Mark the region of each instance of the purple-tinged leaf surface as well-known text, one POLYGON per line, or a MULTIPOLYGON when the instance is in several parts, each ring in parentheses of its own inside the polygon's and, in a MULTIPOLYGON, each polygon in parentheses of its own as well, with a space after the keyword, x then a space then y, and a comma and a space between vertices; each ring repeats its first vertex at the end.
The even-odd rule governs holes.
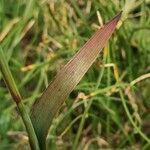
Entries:
POLYGON ((54 78, 54 79, 43 93, 41 97, 36 101, 32 108, 31 113, 31 119, 40 143, 41 145, 45 145, 45 140, 52 120, 66 99, 73 90, 75 87, 79 82, 90 67, 97 57, 114 31, 117 24, 121 16, 121 13, 120 13, 96 32, 85 44, 74 56, 57 74, 54 78))

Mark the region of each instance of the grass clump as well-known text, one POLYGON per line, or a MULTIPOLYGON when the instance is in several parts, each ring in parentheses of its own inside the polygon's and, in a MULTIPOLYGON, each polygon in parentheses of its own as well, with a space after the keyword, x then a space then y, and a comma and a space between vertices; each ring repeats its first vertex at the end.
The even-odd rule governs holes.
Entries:
MULTIPOLYGON (((113 36, 105 48, 103 55, 99 57, 80 83, 72 93, 55 118, 50 129, 48 137, 48 146, 55 149, 63 147, 63 149, 72 147, 76 148, 77 146, 82 149, 117 148, 128 148, 147 149, 150 147, 149 130, 149 109, 150 105, 149 100, 150 81, 148 79, 150 70, 149 66, 150 62, 150 55, 149 51, 150 45, 149 29, 150 23, 150 18, 149 1, 138 0, 131 3, 127 1, 93 0, 84 1, 82 0, 78 1, 72 0, 70 2, 62 0, 58 1, 38 1, 30 0, 29 2, 19 1, 15 2, 12 0, 6 5, 5 1, 1 0, 0 11, 0 43, 5 52, 12 73, 15 78, 19 90, 25 99, 23 101, 30 107, 34 101, 48 85, 49 81, 53 78, 56 73, 97 29, 118 12, 123 9, 122 20, 118 26, 117 32, 113 36)), ((0 73, 0 149, 12 148, 16 149, 20 147, 27 148, 27 140, 23 126, 16 113, 15 107, 9 99, 11 98, 6 89, 0 73)))

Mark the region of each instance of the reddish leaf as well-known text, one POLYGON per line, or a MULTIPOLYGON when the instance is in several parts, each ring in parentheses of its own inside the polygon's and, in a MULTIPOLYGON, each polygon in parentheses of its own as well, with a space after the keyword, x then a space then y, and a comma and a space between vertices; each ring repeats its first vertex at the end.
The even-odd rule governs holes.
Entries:
POLYGON ((121 16, 121 13, 115 17, 109 22, 107 23, 92 36, 85 44, 74 56, 58 73, 48 87, 43 93, 41 97, 36 101, 32 108, 31 113, 31 117, 35 131, 38 137, 41 147, 44 147, 45 143, 45 140, 52 120, 64 102, 68 96, 79 82, 90 67, 97 57, 114 31, 117 24, 121 16))

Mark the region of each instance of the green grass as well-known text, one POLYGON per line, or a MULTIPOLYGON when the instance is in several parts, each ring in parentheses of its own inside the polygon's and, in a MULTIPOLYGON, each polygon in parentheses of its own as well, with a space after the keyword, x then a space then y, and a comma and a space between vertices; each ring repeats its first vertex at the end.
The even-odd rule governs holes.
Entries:
MULTIPOLYGON (((49 132, 48 139, 48 147, 55 149, 69 149, 77 146, 81 149, 97 149, 101 148, 120 149, 150 149, 150 130, 150 117, 149 113, 150 105, 150 82, 149 78, 150 68, 150 2, 149 0, 133 0, 130 2, 123 0, 86 0, 72 1, 59 0, 50 2, 42 0, 38 1, 32 0, 28 2, 19 0, 9 0, 9 3, 3 0, 0 0, 0 44, 3 49, 12 72, 20 92, 24 98, 24 102, 30 107, 34 101, 42 92, 57 72, 78 50, 97 29, 100 24, 97 14, 100 13, 101 18, 104 23, 114 16, 121 10, 123 10, 122 21, 106 47, 103 54, 99 57, 76 88, 70 95, 54 120, 49 132), (143 76, 143 80, 134 80, 137 78, 142 79, 143 76), (137 81, 136 85, 134 81, 137 81)), ((0 74, 0 149, 18 149, 24 147, 26 150, 28 146, 24 126, 17 112, 16 108, 0 74)))

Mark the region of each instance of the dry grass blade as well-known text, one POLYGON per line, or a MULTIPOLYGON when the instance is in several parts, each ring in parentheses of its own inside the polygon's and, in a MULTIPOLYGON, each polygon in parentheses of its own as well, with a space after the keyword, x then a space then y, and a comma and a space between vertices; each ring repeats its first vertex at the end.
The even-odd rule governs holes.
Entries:
POLYGON ((47 134, 49 128, 52 121, 52 120, 65 100, 81 79, 90 67, 97 57, 114 31, 117 24, 121 16, 121 13, 115 17, 109 22, 106 24, 93 35, 78 52, 62 69, 55 77, 48 87, 43 93, 41 97, 36 101, 32 108, 31 113, 31 119, 40 143, 41 147, 41 149, 44 149, 45 141, 47 134))

